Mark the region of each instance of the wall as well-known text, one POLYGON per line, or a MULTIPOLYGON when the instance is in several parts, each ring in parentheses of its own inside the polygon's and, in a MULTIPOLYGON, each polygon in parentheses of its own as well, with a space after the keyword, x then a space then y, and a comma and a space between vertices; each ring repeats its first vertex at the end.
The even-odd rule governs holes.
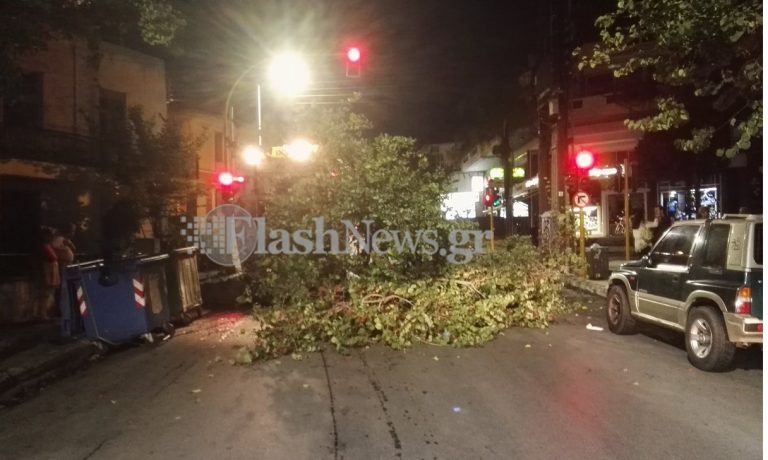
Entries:
POLYGON ((101 58, 99 65, 97 78, 101 88, 126 93, 126 102, 128 107, 141 106, 146 117, 156 116, 167 117, 167 95, 165 65, 162 60, 122 47, 104 42, 100 47, 101 58))
MULTIPOLYGON (((191 138, 204 140, 198 151, 198 180, 206 191, 198 196, 196 215, 203 216, 215 206, 221 203, 221 197, 216 188, 218 174, 226 169, 247 176, 252 172, 251 168, 239 162, 238 153, 244 145, 257 144, 258 136, 257 130, 252 124, 242 123, 236 127, 236 135, 237 143, 235 147, 228 150, 229 166, 224 156, 224 149, 222 145, 221 161, 216 160, 216 133, 223 133, 223 110, 221 115, 171 105, 170 110, 170 116, 175 122, 180 124, 183 134, 191 138)), ((252 187, 252 181, 246 181, 246 187, 252 187)), ((243 195, 252 195, 246 191, 243 195)))

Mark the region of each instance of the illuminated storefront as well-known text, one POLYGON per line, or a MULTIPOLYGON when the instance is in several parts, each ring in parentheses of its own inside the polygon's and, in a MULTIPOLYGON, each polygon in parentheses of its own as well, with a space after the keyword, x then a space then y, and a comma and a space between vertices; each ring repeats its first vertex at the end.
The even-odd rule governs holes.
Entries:
MULTIPOLYGON (((687 191, 684 183, 678 183, 674 184, 666 183, 659 183, 658 190, 659 203, 664 206, 669 216, 677 220, 695 219, 698 212, 695 188, 688 188, 687 191)), ((705 207, 709 208, 709 215, 713 217, 721 215, 721 200, 720 185, 716 183, 703 184, 699 189, 699 199, 700 207, 705 207)))

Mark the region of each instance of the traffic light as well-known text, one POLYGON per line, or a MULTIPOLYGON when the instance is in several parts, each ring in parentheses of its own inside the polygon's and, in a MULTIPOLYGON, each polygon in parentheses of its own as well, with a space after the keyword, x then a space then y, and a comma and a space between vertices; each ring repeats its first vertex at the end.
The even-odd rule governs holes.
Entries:
POLYGON ((222 199, 227 202, 233 202, 236 191, 236 184, 244 183, 245 179, 243 176, 236 176, 230 172, 226 171, 222 171, 217 177, 219 188, 221 189, 222 199))
POLYGON ((346 67, 346 76, 350 78, 359 78, 361 75, 361 64, 363 56, 360 48, 356 46, 351 46, 346 49, 345 55, 346 67))
POLYGON ((220 185, 224 187, 228 187, 232 185, 234 182, 234 177, 232 173, 228 172, 221 172, 218 177, 218 181, 220 185))
POLYGON ((483 201, 484 206, 489 207, 496 207, 501 206, 503 200, 499 193, 498 188, 489 186, 486 189, 484 194, 483 201))
POLYGON ((584 150, 576 154, 575 160, 576 166, 581 172, 588 172, 595 164, 595 154, 588 150, 584 150))

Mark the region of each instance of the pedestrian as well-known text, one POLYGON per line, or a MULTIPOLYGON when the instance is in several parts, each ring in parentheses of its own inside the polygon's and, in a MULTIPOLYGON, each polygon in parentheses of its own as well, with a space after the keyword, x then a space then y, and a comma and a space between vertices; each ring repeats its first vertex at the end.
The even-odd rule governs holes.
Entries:
POLYGON ((749 212, 749 208, 745 206, 741 206, 739 209, 738 214, 746 214, 744 215, 750 214, 749 212))
POLYGON ((69 265, 74 262, 76 248, 72 240, 76 230, 76 224, 72 223, 67 226, 60 229, 53 238, 52 242, 52 246, 56 253, 59 261, 60 269, 63 270, 69 265))
POLYGON ((645 220, 643 216, 643 211, 640 209, 635 209, 632 216, 632 231, 634 242, 635 254, 643 255, 650 248, 650 244, 652 237, 651 231, 647 228, 645 220))
POLYGON ((56 291, 60 285, 61 281, 57 255, 52 245, 54 235, 54 231, 48 227, 41 228, 41 245, 40 254, 42 265, 42 275, 40 295, 38 301, 36 315, 37 319, 48 320, 50 317, 50 311, 55 300, 56 291))
POLYGON ((672 224, 672 219, 666 214, 664 206, 656 206, 654 209, 654 221, 646 223, 646 228, 651 229, 652 236, 650 246, 654 245, 661 237, 664 233, 672 224))
POLYGON ((74 262, 76 247, 72 241, 77 227, 76 224, 70 223, 69 225, 61 228, 54 236, 51 245, 55 252, 57 257, 60 280, 60 285, 55 294, 55 306, 60 305, 61 299, 65 299, 69 298, 69 286, 66 280, 66 268, 74 262))
POLYGON ((697 216, 698 219, 709 219, 710 217, 710 208, 707 206, 701 206, 698 211, 697 216))

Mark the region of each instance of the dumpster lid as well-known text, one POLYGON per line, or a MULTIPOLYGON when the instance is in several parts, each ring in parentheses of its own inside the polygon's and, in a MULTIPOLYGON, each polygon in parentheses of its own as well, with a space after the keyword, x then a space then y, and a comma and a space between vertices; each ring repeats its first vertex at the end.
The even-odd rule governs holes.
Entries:
POLYGON ((180 248, 170 251, 170 253, 177 255, 190 255, 198 252, 198 248, 195 246, 190 246, 188 247, 180 248))
POLYGON ((143 257, 136 258, 135 261, 136 265, 141 265, 143 264, 156 262, 168 259, 170 255, 166 254, 161 254, 159 255, 143 257))
POLYGON ((68 270, 84 270, 96 268, 103 266, 105 260, 101 259, 94 259, 96 260, 87 261, 78 263, 70 264, 65 267, 68 270))

